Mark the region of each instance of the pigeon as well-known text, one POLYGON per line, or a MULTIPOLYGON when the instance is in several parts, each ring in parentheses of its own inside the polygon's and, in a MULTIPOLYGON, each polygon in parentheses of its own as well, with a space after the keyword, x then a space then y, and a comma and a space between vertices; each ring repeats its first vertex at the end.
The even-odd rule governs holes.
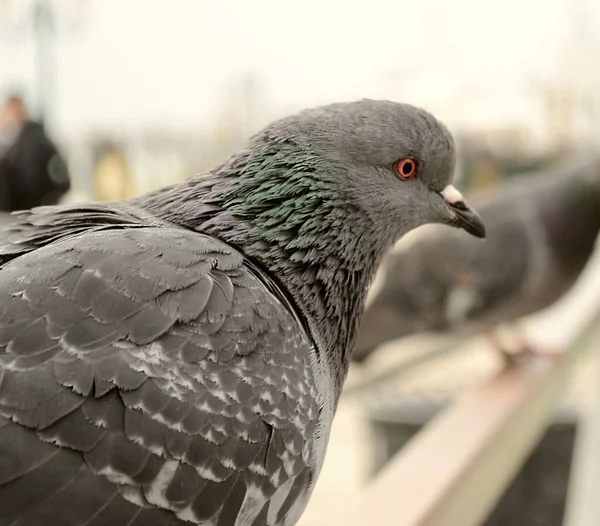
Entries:
POLYGON ((428 112, 410 105, 366 99, 308 109, 272 123, 252 137, 245 148, 214 169, 176 185, 122 201, 45 207, 19 213, 16 222, 0 233, 0 525, 125 526, 209 525, 214 526, 294 525, 305 509, 323 463, 332 420, 348 368, 367 289, 383 256, 403 234, 425 223, 440 222, 485 237, 482 220, 452 185, 455 157, 454 143, 448 129, 428 112))
POLYGON ((518 346, 510 345, 497 329, 500 324, 508 323, 547 307, 560 298, 573 286, 593 253, 600 226, 600 157, 589 155, 570 159, 550 170, 520 175, 497 190, 482 192, 469 198, 480 212, 488 232, 485 243, 478 242, 467 236, 432 225, 410 245, 401 241, 385 261, 378 277, 379 285, 373 288, 360 327, 353 359, 357 363, 363 362, 378 346, 388 341, 424 332, 456 333, 466 335, 482 332, 487 333, 493 348, 501 352, 508 364, 521 361, 534 352, 519 327, 512 332, 518 346))

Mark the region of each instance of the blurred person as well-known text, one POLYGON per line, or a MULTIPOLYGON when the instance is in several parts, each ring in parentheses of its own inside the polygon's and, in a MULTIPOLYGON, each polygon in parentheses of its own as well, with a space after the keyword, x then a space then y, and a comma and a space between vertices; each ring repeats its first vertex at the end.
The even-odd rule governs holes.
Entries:
POLYGON ((55 205, 70 190, 70 178, 67 165, 57 148, 46 133, 42 124, 31 119, 26 105, 21 95, 11 94, 6 99, 0 111, 0 211, 7 212, 26 209, 42 205, 55 205))

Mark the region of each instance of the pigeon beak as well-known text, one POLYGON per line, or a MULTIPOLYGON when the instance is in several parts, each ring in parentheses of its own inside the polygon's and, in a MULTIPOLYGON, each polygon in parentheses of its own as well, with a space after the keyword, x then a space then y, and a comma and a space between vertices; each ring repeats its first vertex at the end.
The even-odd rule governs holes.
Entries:
POLYGON ((467 204, 462 195, 454 186, 448 185, 439 193, 448 204, 453 214, 448 220, 448 224, 457 228, 461 228, 470 234, 478 238, 484 239, 486 235, 485 227, 482 220, 478 214, 467 204))

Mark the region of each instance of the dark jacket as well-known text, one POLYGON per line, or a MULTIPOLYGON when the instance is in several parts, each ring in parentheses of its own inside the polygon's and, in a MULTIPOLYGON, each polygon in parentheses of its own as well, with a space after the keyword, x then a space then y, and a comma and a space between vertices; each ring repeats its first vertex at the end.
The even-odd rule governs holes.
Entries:
POLYGON ((67 165, 59 153, 56 147, 46 134, 41 124, 29 121, 24 126, 16 141, 4 154, 0 160, 0 210, 7 212, 32 208, 36 206, 57 204, 59 200, 70 188, 70 178, 67 165))

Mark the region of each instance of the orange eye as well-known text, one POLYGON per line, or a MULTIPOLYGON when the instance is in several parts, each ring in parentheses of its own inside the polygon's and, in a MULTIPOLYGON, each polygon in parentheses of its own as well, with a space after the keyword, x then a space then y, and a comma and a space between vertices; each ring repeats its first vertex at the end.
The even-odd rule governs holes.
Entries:
POLYGON ((415 160, 410 158, 405 158, 397 162, 396 167, 398 174, 403 178, 408 178, 412 176, 416 173, 417 168, 417 164, 415 160))

